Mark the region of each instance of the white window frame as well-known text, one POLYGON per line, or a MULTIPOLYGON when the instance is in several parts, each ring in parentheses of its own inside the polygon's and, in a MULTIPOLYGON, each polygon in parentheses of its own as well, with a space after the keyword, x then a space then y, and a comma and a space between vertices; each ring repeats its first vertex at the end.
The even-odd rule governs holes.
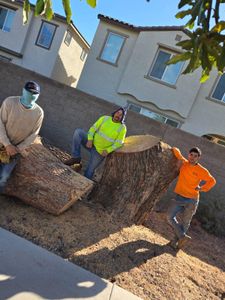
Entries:
POLYGON ((69 48, 72 38, 72 33, 69 31, 67 31, 64 41, 64 42, 69 48))
POLYGON ((220 81, 223 75, 225 78, 225 73, 221 76, 219 76, 213 89, 211 93, 211 94, 210 98, 212 99, 220 102, 225 103, 225 89, 224 87, 224 92, 222 98, 220 99, 213 97, 213 95, 215 92, 220 81))
POLYGON ((7 14, 6 14, 4 22, 2 28, 0 28, 0 30, 2 30, 4 32, 10 32, 12 27, 10 27, 9 31, 7 30, 5 30, 5 25, 10 11, 11 12, 14 14, 13 18, 15 15, 15 11, 14 10, 7 7, 5 7, 1 5, 0 4, 0 8, 5 9, 7 12, 7 14))
POLYGON ((161 114, 150 110, 150 109, 140 106, 131 102, 129 102, 129 107, 127 107, 131 110, 136 112, 149 118, 164 124, 169 125, 175 128, 179 128, 180 126, 180 122, 176 120, 174 120, 174 119, 161 114), (162 122, 156 119, 152 118, 149 116, 141 113, 141 111, 142 109, 147 110, 152 113, 161 117, 165 119, 165 120, 166 121, 162 122), (176 127, 169 124, 167 124, 167 120, 170 120, 176 123, 177 123, 177 126, 176 127), (136 110, 133 110, 129 108, 132 106, 136 108, 136 110))
POLYGON ((83 48, 80 56, 81 61, 84 61, 86 59, 87 55, 87 51, 84 49, 83 48))
POLYGON ((161 78, 156 77, 152 75, 151 74, 153 70, 159 55, 160 51, 163 52, 170 54, 170 58, 169 59, 175 55, 179 54, 174 51, 169 49, 165 49, 161 47, 159 47, 157 51, 153 62, 148 72, 147 77, 161 82, 172 86, 175 86, 177 82, 183 68, 185 62, 182 62, 180 69, 174 82, 174 84, 162 79, 166 76, 167 70, 172 66, 170 65, 166 65, 165 69, 161 77, 161 78))
POLYGON ((117 32, 112 31, 108 31, 104 42, 98 58, 102 61, 110 64, 113 65, 117 66, 118 61, 120 57, 121 53, 125 43, 126 39, 129 36, 126 36, 117 32), (116 57, 115 61, 113 62, 102 57, 105 49, 111 35, 118 36, 124 39, 119 50, 116 57))

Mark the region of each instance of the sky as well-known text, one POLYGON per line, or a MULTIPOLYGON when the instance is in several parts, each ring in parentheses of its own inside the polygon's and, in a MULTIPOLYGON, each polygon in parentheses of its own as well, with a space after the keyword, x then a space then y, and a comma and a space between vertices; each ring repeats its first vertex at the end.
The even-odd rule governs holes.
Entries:
MULTIPOLYGON (((71 5, 73 14, 72 19, 74 24, 90 45, 91 44, 99 22, 98 14, 102 14, 137 26, 145 26, 184 25, 184 21, 175 18, 175 15, 178 11, 177 6, 180 0, 151 0, 148 2, 145 0, 98 0, 97 7, 92 9, 86 2, 86 0, 71 0, 71 5)), ((59 14, 65 16, 61 0, 52 0, 54 12, 59 14)))

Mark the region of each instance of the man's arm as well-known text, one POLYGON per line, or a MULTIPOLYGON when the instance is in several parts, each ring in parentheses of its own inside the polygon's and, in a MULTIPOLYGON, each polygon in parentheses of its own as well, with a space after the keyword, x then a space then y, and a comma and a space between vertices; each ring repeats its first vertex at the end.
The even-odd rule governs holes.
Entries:
POLYGON ((108 154, 114 151, 122 146, 124 142, 127 130, 125 125, 122 125, 123 127, 119 133, 118 137, 117 138, 111 146, 106 149, 107 153, 108 154))
POLYGON ((173 153, 177 159, 183 162, 186 162, 188 160, 184 157, 183 156, 178 148, 174 147, 172 149, 173 153))
POLYGON ((20 143, 17 146, 17 147, 19 150, 19 152, 21 152, 33 143, 38 135, 39 132, 42 124, 44 115, 42 111, 33 129, 32 130, 30 135, 20 143))
POLYGON ((9 108, 7 104, 7 98, 2 104, 0 111, 0 141, 6 148, 9 145, 11 145, 11 143, 7 135, 5 125, 7 122, 8 118, 9 108))
POLYGON ((104 120, 105 116, 103 116, 99 118, 90 128, 88 132, 88 140, 86 146, 88 148, 92 148, 93 144, 93 142, 94 136, 96 132, 100 127, 104 120))
POLYGON ((199 191, 208 192, 216 183, 216 181, 214 177, 210 174, 208 170, 205 169, 203 173, 202 180, 206 181, 205 182, 205 184, 201 185, 198 189, 199 191))

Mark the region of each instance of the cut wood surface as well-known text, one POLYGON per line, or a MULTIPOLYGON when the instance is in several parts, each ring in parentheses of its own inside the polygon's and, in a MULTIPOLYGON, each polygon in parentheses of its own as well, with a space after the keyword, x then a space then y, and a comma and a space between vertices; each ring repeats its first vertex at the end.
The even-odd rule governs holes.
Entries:
POLYGON ((101 181, 97 188, 92 195, 92 201, 100 203, 107 209, 112 216, 119 217, 125 221, 132 222, 139 224, 143 223, 148 217, 154 205, 160 198, 167 189, 169 185, 177 175, 177 161, 172 152, 170 146, 163 142, 159 138, 149 135, 141 135, 139 136, 131 136, 125 139, 124 146, 107 157, 101 181))
POLYGON ((53 214, 58 215, 67 209, 77 201, 88 194, 92 189, 94 183, 71 169, 71 168, 65 165, 46 148, 42 144, 39 140, 37 142, 31 145, 28 149, 28 155, 25 157, 21 157, 11 177, 8 182, 5 192, 8 195, 17 197, 28 204, 46 211, 53 214))

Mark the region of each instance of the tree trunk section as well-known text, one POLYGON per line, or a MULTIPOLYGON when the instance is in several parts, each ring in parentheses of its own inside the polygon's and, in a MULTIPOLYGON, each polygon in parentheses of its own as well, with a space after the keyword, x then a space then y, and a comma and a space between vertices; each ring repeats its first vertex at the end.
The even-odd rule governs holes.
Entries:
POLYGON ((67 209, 77 201, 88 194, 92 190, 93 182, 82 176, 71 169, 70 167, 66 166, 46 148, 45 148, 39 140, 28 148, 28 155, 19 159, 18 163, 9 180, 6 187, 5 194, 16 197, 28 204, 46 211, 54 215, 58 215, 67 209))
POLYGON ((124 146, 107 157, 101 181, 97 189, 92 193, 93 202, 97 202, 103 205, 113 216, 121 218, 126 222, 131 223, 142 224, 148 217, 154 205, 168 188, 170 184, 178 174, 177 167, 177 161, 172 152, 170 146, 162 142, 156 137, 148 135, 143 135, 139 136, 133 136, 126 138, 124 146))

